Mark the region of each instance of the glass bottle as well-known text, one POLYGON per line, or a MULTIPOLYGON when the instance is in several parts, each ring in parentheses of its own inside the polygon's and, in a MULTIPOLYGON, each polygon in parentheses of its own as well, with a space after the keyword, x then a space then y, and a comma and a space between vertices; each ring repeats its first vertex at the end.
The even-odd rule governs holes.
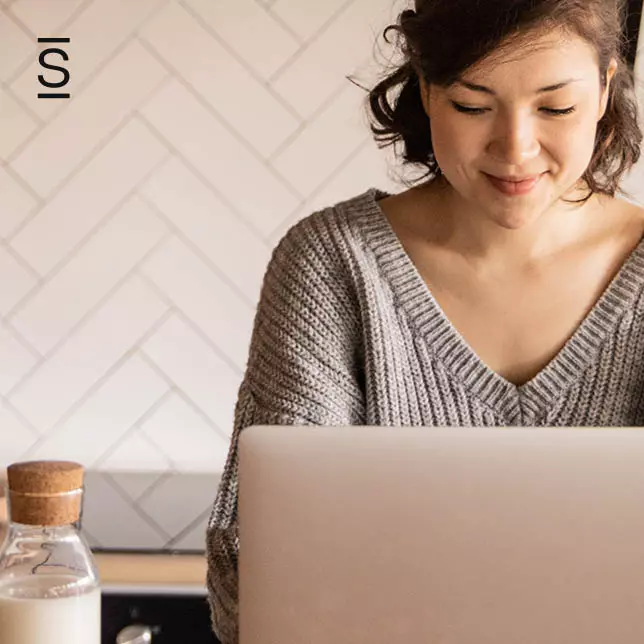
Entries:
POLYGON ((84 470, 78 463, 63 461, 33 461, 9 465, 7 494, 9 526, 4 542, 0 548, 0 644, 101 644, 101 593, 98 573, 92 553, 80 531, 84 470))

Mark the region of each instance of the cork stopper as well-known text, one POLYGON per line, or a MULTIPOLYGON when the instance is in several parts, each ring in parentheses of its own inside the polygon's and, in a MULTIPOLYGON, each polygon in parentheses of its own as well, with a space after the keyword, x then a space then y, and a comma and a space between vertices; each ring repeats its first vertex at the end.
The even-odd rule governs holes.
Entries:
POLYGON ((74 523, 80 519, 84 473, 83 465, 68 461, 30 461, 12 464, 7 468, 8 494, 11 522, 30 525, 57 526, 74 523))

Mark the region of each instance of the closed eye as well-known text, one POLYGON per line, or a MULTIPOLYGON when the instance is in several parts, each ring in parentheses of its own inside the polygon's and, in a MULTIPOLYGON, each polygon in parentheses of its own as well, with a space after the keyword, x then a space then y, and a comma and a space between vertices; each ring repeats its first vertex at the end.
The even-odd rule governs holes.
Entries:
MULTIPOLYGON (((452 104, 457 111, 471 115, 479 115, 491 111, 489 108, 472 108, 464 106, 453 101, 451 101, 452 104)), ((539 108, 544 112, 553 116, 563 116, 575 113, 576 109, 573 105, 572 107, 563 109, 543 108, 539 108)))
POLYGON ((543 111, 556 116, 560 116, 572 114, 576 111, 576 108, 573 106, 568 108, 563 109, 541 108, 543 111))

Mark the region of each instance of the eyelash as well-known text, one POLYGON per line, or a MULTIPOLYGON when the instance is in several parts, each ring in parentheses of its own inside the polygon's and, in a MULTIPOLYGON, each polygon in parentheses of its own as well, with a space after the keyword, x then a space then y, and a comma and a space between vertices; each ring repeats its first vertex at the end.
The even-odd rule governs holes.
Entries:
MULTIPOLYGON (((486 108, 469 108, 452 101, 452 104, 457 111, 474 116, 482 114, 490 110, 486 108)), ((569 115, 576 111, 576 107, 571 107, 569 108, 560 110, 545 108, 541 108, 550 115, 557 117, 569 115)))

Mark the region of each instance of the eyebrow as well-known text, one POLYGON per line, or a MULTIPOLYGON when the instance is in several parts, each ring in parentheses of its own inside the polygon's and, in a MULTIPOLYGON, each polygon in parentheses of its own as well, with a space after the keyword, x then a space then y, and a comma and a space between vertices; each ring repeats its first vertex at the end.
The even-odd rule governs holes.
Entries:
MULTIPOLYGON (((563 88, 574 82, 579 82, 583 79, 569 79, 559 83, 538 89, 535 93, 539 94, 553 92, 563 88)), ((463 80, 458 80, 455 84, 461 85, 471 90, 496 96, 496 92, 491 89, 484 86, 467 82, 463 80)))

